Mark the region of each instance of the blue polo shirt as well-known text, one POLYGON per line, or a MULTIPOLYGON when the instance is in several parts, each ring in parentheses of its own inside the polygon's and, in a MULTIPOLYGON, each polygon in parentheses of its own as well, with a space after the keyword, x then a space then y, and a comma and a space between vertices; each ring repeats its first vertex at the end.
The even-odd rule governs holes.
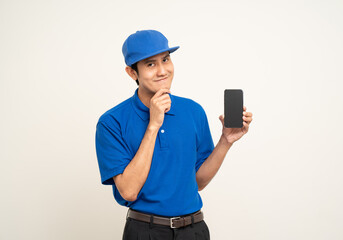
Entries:
POLYGON ((137 88, 134 95, 101 115, 96 126, 96 150, 102 184, 112 185, 115 200, 121 205, 126 206, 138 211, 163 216, 179 216, 195 212, 202 208, 202 201, 198 191, 198 186, 196 180, 196 173, 202 164, 213 151, 214 146, 207 118, 205 112, 201 106, 193 100, 169 94, 172 102, 170 110, 165 114, 164 121, 157 135, 150 170, 147 179, 135 201, 127 201, 123 199, 113 181, 113 177, 122 173, 133 158, 138 150, 148 125, 150 117, 149 108, 144 105, 139 98, 137 88))

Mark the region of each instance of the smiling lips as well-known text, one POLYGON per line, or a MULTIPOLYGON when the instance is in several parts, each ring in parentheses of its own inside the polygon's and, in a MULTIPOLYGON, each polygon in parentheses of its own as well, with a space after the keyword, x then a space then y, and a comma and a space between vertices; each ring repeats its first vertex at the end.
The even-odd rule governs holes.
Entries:
POLYGON ((156 82, 167 80, 167 77, 159 80, 156 80, 156 82))

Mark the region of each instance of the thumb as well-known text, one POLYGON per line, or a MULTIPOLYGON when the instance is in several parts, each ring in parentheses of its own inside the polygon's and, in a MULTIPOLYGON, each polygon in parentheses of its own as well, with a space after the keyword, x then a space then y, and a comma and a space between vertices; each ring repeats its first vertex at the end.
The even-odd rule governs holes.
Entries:
POLYGON ((224 115, 220 115, 219 118, 222 124, 223 126, 224 124, 224 115))

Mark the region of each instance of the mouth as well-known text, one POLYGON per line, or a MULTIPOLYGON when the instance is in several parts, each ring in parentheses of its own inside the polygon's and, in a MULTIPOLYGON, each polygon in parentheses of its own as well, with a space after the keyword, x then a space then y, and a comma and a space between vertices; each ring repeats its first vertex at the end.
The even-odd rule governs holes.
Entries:
POLYGON ((156 82, 163 82, 167 80, 169 78, 167 77, 162 79, 156 80, 154 81, 156 82))

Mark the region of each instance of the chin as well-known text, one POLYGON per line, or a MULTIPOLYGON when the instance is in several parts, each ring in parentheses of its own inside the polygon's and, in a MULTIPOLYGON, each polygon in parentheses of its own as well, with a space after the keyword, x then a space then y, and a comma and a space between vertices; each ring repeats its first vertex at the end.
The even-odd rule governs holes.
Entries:
POLYGON ((169 82, 165 83, 164 83, 156 85, 157 90, 158 89, 165 88, 170 89, 171 85, 171 83, 167 83, 169 82))

